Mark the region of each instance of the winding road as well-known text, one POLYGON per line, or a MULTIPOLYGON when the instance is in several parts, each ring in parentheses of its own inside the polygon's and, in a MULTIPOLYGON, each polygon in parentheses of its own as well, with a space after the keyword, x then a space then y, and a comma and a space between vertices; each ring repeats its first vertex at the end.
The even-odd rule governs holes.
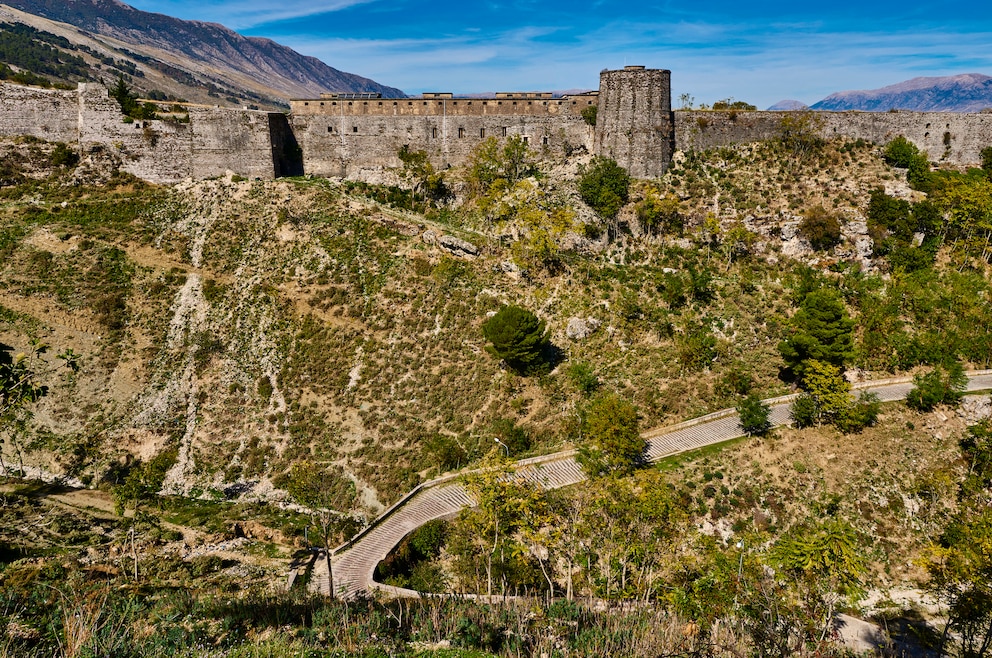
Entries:
MULTIPOLYGON (((459 482, 460 474, 454 474, 421 484, 395 503, 359 534, 331 553, 335 596, 347 598, 376 589, 400 597, 420 597, 416 591, 384 585, 374 581, 374 569, 406 535, 429 521, 451 515, 474 503, 459 482)), ((647 455, 651 462, 743 436, 735 409, 726 409, 693 420, 648 431, 644 435, 648 442, 647 455)), ((574 449, 516 462, 516 474, 546 489, 558 488, 578 483, 586 477, 576 460, 574 449)), ((863 382, 854 386, 855 392, 873 392, 884 402, 904 399, 913 386, 911 377, 863 382)), ((790 407, 795 395, 764 400, 771 408, 770 421, 776 426, 787 424, 790 419, 790 407)), ((327 594, 329 576, 324 559, 316 559, 311 565, 310 589, 327 594)), ((992 370, 968 372, 968 392, 992 389, 992 370)))

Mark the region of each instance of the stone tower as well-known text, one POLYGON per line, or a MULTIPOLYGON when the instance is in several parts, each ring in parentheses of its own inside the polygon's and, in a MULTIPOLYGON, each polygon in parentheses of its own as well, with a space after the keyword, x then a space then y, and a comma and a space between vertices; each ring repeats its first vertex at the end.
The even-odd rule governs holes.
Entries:
POLYGON ((662 175, 670 162, 674 148, 674 119, 671 107, 671 74, 669 70, 647 69, 643 66, 626 66, 623 70, 601 71, 598 114, 596 123, 594 148, 596 154, 613 158, 633 176, 641 178, 656 178, 662 175))

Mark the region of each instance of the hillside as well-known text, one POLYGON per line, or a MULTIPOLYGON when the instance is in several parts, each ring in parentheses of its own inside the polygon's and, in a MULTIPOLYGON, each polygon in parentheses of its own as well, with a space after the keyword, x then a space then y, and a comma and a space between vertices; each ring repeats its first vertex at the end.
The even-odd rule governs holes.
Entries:
MULTIPOLYGON (((127 75, 137 89, 145 93, 160 91, 172 98, 183 98, 191 101, 240 105, 253 104, 265 107, 285 106, 290 97, 313 97, 324 91, 377 92, 390 96, 403 95, 400 90, 384 86, 366 78, 334 69, 314 58, 304 56, 271 40, 245 37, 216 24, 186 21, 136 10, 115 0, 90 0, 66 3, 19 0, 0 5, 0 22, 25 25, 67 41, 59 47, 69 55, 83 58, 90 72, 85 77, 111 84, 118 75, 127 75)), ((71 82, 78 77, 55 78, 71 82)))
MULTIPOLYGON (((588 194, 620 174, 581 152, 529 152, 522 141, 484 142, 473 167, 436 172, 413 152, 402 170, 380 172, 380 184, 303 177, 269 181, 230 176, 157 188, 120 174, 111 154, 96 150, 76 163, 67 147, 28 139, 3 141, 0 157, 0 343, 27 355, 24 362, 48 388, 5 428, 2 457, 7 471, 44 472, 111 493, 135 515, 89 523, 43 506, 65 500, 12 481, 4 517, 28 530, 0 537, 6 560, 0 575, 5 600, 29 600, 70 578, 119 584, 110 597, 135 655, 211 655, 193 646, 208 641, 222 653, 246 644, 281 647, 282 656, 312 649, 434 655, 422 643, 460 642, 455 656, 539 654, 543 647, 568 646, 575 655, 663 655, 712 639, 715 656, 755 651, 769 600, 787 601, 789 625, 822 618, 821 603, 858 610, 863 592, 897 616, 922 601, 926 576, 918 561, 965 505, 970 463, 959 441, 989 407, 921 412, 887 404, 859 428, 847 412, 621 477, 603 478, 539 505, 532 521, 480 545, 493 525, 469 514, 438 530, 429 559, 396 558, 392 581, 451 591, 536 594, 522 606, 428 599, 422 607, 346 608, 278 592, 308 519, 276 506, 310 500, 300 488, 315 473, 334 522, 329 541, 340 540, 424 479, 499 458, 493 436, 516 458, 586 443, 590 410, 610 394, 633 404, 642 430, 796 389, 782 346, 825 298, 838 309, 849 343, 841 357, 852 380, 931 372, 933 366, 987 368, 992 358, 987 204, 962 205, 989 195, 988 171, 910 169, 914 177, 886 162, 881 145, 839 139, 825 142, 799 130, 760 143, 678 154, 662 180, 632 182, 627 197, 588 194), (853 583, 766 578, 780 548, 808 529, 839 530, 841 547, 854 546, 860 581, 853 583), (482 325, 508 303, 531 310, 545 323, 550 343, 533 370, 524 373, 492 356, 482 325), (70 537, 50 560, 54 540, 46 522, 70 537)), ((45 615, 61 614, 43 600, 17 613, 25 625, 13 642, 55 647, 45 615)), ((805 645, 810 632, 791 625, 784 636, 805 645)))
POLYGON ((860 111, 883 112, 891 110, 950 112, 979 112, 992 108, 992 77, 976 73, 942 77, 919 77, 875 90, 845 91, 832 94, 811 106, 813 110, 844 111, 853 110, 860 111))

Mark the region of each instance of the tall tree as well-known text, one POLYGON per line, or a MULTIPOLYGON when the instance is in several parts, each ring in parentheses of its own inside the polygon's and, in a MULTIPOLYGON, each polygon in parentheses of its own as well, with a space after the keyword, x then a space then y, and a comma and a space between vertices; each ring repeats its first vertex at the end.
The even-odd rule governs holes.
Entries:
POLYGON ((640 435, 637 408, 630 402, 614 393, 606 393, 593 400, 586 411, 582 425, 583 440, 579 448, 578 459, 590 477, 612 474, 628 474, 642 463, 648 442, 640 435))
POLYGON ((852 355, 852 330, 855 323, 848 315, 839 293, 831 288, 820 288, 805 295, 798 310, 791 320, 791 335, 779 345, 779 351, 794 374, 801 379, 804 374, 806 362, 813 360, 829 363, 841 368, 852 355))
POLYGON ((521 374, 529 374, 539 369, 543 359, 543 353, 548 344, 548 337, 545 330, 545 322, 530 311, 515 305, 504 306, 493 316, 483 323, 482 330, 485 337, 490 343, 488 351, 500 359, 504 360, 507 365, 521 374))

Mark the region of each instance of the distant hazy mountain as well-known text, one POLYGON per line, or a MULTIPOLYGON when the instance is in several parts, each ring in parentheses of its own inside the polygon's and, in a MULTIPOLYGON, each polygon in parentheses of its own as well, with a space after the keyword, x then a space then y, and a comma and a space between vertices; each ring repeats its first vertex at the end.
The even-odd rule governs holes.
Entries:
POLYGON ((24 12, 68 24, 127 45, 125 50, 158 60, 200 78, 209 78, 214 84, 227 90, 247 89, 258 95, 284 100, 295 97, 313 97, 327 91, 350 92, 377 92, 387 96, 404 96, 400 90, 382 85, 370 79, 337 70, 312 57, 306 56, 268 39, 243 36, 219 24, 182 20, 164 15, 140 11, 115 0, 1 0, 5 5, 24 12))
POLYGON ((835 93, 812 105, 812 109, 837 111, 850 110, 873 111, 885 111, 895 109, 922 111, 978 112, 992 107, 992 77, 980 74, 963 74, 944 77, 920 77, 875 90, 847 91, 835 93))
POLYGON ((767 111, 795 111, 808 109, 808 105, 798 100, 782 100, 769 107, 767 111))

